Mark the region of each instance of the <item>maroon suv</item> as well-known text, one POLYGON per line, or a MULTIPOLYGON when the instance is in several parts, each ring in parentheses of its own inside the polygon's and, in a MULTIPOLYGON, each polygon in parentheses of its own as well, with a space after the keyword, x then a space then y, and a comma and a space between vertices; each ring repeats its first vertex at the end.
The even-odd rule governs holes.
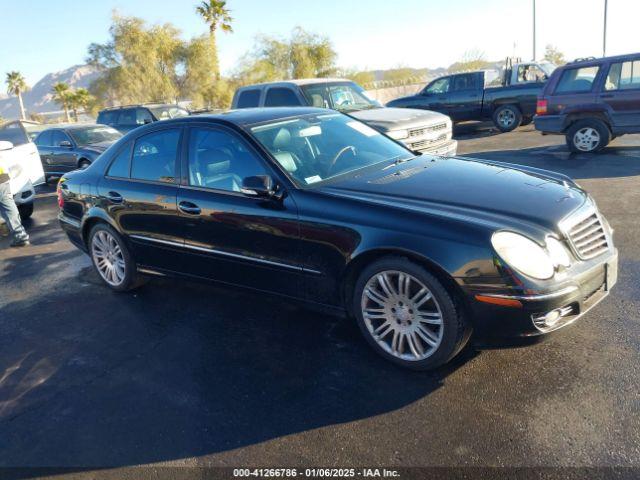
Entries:
POLYGON ((564 134, 570 150, 574 152, 595 152, 600 150, 616 137, 627 133, 640 133, 640 53, 626 55, 575 61, 559 68, 554 71, 538 99, 536 115, 534 121, 536 129, 546 134, 564 134))

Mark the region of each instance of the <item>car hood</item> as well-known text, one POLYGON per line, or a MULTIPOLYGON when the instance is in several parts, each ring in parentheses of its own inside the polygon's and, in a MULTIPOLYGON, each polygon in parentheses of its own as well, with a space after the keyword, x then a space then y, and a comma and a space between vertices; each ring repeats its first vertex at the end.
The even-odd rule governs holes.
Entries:
POLYGON ((385 107, 354 112, 350 113, 350 115, 370 125, 386 130, 391 130, 402 129, 432 125, 450 121, 449 117, 440 113, 431 111, 418 109, 390 108, 385 107))
POLYGON ((587 200, 587 194, 572 182, 561 175, 550 172, 528 171, 515 165, 495 163, 479 160, 451 157, 447 158, 424 155, 399 165, 365 173, 321 187, 325 193, 371 202, 393 207, 425 212, 470 221, 490 223, 493 228, 521 227, 525 230, 535 230, 539 233, 541 228, 558 232, 558 223, 587 200))

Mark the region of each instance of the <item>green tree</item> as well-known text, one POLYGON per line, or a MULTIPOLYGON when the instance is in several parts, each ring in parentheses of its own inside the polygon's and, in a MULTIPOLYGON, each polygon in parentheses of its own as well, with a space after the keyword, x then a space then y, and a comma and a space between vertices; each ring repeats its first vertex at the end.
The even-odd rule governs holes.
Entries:
POLYGON ((80 88, 70 92, 68 97, 68 101, 69 107, 72 111, 74 116, 75 121, 78 122, 78 109, 87 109, 93 100, 92 96, 88 90, 84 88, 80 88))
POLYGON ((548 44, 545 49, 544 59, 558 66, 566 64, 566 61, 563 53, 558 50, 554 45, 548 44))
POLYGON ((65 117, 67 122, 70 122, 70 118, 69 109, 72 93, 67 83, 59 82, 54 85, 52 89, 53 95, 53 100, 62 106, 65 112, 65 117))
POLYGON ((459 61, 451 65, 448 70, 453 73, 458 72, 478 70, 489 68, 493 63, 486 60, 484 52, 476 49, 472 49, 464 53, 463 58, 459 61))
POLYGON ((218 28, 224 32, 228 33, 232 33, 233 29, 231 25, 233 19, 230 14, 230 10, 226 9, 226 0, 210 0, 203 1, 196 7, 196 11, 207 24, 209 28, 209 38, 211 43, 210 54, 212 58, 213 73, 216 79, 220 78, 218 57, 217 53, 216 32, 218 28))
POLYGON ((406 67, 399 67, 384 71, 383 80, 390 82, 394 84, 405 84, 416 80, 417 75, 416 70, 406 67))
POLYGON ((371 71, 365 71, 351 70, 347 69, 340 72, 341 77, 347 78, 360 85, 366 87, 373 83, 376 79, 375 74, 371 71))
POLYGON ((28 91, 29 89, 25 79, 21 73, 17 71, 13 71, 6 74, 7 93, 11 95, 16 95, 18 99, 20 111, 21 119, 24 120, 26 119, 25 109, 22 97, 22 93, 28 91))
POLYGON ((316 77, 326 77, 336 74, 335 62, 337 55, 331 43, 327 37, 307 32, 300 27, 295 27, 289 39, 261 35, 256 38, 253 49, 242 58, 234 76, 239 83, 243 84, 284 79, 292 79, 316 77))

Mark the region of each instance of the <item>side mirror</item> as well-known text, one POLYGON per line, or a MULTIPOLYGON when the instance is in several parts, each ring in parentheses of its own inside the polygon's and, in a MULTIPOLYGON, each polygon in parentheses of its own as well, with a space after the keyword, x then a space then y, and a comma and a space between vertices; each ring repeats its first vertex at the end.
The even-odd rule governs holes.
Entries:
POLYGON ((153 122, 151 119, 147 118, 146 117, 143 121, 143 123, 144 125, 149 124, 153 122))
POLYGON ((59 145, 60 147, 71 148, 72 146, 71 142, 67 140, 64 140, 59 143, 59 145))
POLYGON ((12 142, 6 141, 0 141, 0 151, 10 150, 13 149, 14 145, 13 146, 12 142))
POLYGON ((246 195, 257 197, 268 198, 274 197, 276 193, 276 188, 272 178, 266 174, 261 176, 253 176, 244 178, 242 184, 241 191, 246 195))

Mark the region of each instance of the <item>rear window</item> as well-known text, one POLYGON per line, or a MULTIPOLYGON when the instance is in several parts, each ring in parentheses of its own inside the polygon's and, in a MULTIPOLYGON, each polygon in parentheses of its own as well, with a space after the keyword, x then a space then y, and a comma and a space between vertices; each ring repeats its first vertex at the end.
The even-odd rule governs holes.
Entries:
POLYGON ((102 111, 104 112, 100 112, 97 119, 97 123, 111 125, 115 124, 117 120, 119 111, 102 111))
POLYGON ((590 67, 572 68, 564 70, 556 88, 555 93, 583 93, 591 91, 600 67, 598 66, 592 66, 590 67))
POLYGON ((242 91, 239 95, 237 104, 237 108, 253 108, 259 106, 260 94, 260 90, 255 89, 253 90, 248 90, 242 91))
POLYGON ((301 103, 296 95, 294 91, 288 88, 270 88, 267 93, 265 101, 265 107, 290 106, 300 106, 301 103))
POLYGON ((609 71, 605 85, 605 90, 621 90, 640 89, 640 60, 638 60, 612 64, 609 71))
POLYGON ((0 141, 9 141, 15 146, 23 145, 29 142, 29 139, 26 135, 23 129, 17 124, 12 124, 0 129, 0 141))

